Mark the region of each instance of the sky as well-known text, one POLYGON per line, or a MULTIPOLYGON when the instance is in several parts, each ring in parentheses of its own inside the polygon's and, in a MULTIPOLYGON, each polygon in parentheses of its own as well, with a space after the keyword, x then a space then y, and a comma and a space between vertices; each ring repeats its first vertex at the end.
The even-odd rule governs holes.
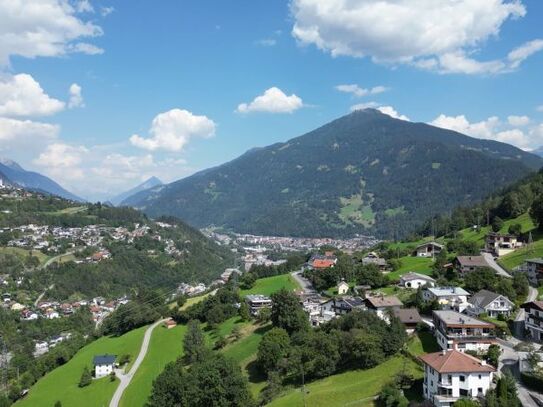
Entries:
POLYGON ((167 183, 233 159, 251 148, 285 141, 308 132, 355 109, 374 107, 394 117, 449 128, 476 137, 506 142, 528 151, 543 145, 543 2, 539 0, 235 0, 0 0, 0 157, 15 160, 25 168, 48 175, 72 192, 91 200, 105 200, 155 175, 167 183))

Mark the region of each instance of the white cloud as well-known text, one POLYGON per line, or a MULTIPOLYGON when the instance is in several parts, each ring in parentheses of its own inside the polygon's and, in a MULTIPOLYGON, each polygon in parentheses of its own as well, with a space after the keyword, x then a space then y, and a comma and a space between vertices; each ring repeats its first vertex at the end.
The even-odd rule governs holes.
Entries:
POLYGON ((352 111, 359 110, 363 110, 369 108, 376 108, 380 105, 376 102, 372 101, 369 102, 361 103, 351 106, 350 110, 352 111))
POLYGON ((101 15, 104 17, 108 16, 110 14, 115 10, 114 7, 102 7, 100 10, 101 15))
POLYGON ((41 140, 52 140, 56 138, 59 132, 59 126, 47 123, 35 122, 28 120, 19 120, 8 118, 4 118, 0 117, 0 148, 4 150, 7 147, 16 143, 21 145, 25 140, 31 143, 39 142, 41 140))
POLYGON ((522 127, 527 125, 531 123, 529 122, 531 121, 529 117, 525 115, 521 116, 511 115, 506 119, 508 119, 508 123, 512 126, 522 127))
POLYGON ((69 91, 70 97, 68 103, 68 108, 84 107, 84 103, 82 95, 82 88, 78 84, 74 83, 70 86, 69 91))
POLYGON ((376 0, 291 0, 291 10, 294 20, 292 34, 303 45, 312 44, 334 56, 371 57, 374 62, 394 64, 411 64, 422 69, 428 69, 444 73, 463 73, 470 74, 507 72, 518 67, 525 58, 542 49, 541 40, 531 41, 510 52, 504 60, 479 61, 469 56, 478 50, 490 39, 498 38, 502 26, 507 20, 523 17, 527 12, 520 0, 376 0))
POLYGON ((406 116, 398 113, 392 106, 381 106, 376 108, 382 113, 386 114, 396 119, 398 119, 406 121, 410 121, 409 117, 406 116))
POLYGON ((237 112, 242 113, 258 112, 279 113, 291 113, 303 107, 303 102, 301 98, 294 94, 288 96, 280 89, 276 87, 273 87, 266 90, 263 94, 256 97, 252 102, 239 104, 237 108, 237 112))
POLYGON ((79 0, 75 5, 76 11, 79 13, 94 13, 94 9, 93 7, 88 0, 79 0))
POLYGON ((147 139, 135 134, 130 137, 130 141, 134 146, 152 151, 156 150, 177 151, 181 151, 191 138, 196 137, 201 137, 206 138, 214 135, 216 126, 214 122, 205 116, 198 116, 186 110, 176 109, 171 110, 160 114, 154 118, 149 132, 152 136, 147 139))
POLYGON ((68 51, 71 52, 83 53, 89 55, 99 55, 104 53, 104 50, 92 44, 84 42, 79 42, 77 43, 68 45, 67 48, 68 51))
POLYGON ((16 55, 31 58, 43 56, 57 56, 72 52, 95 53, 99 52, 99 48, 89 44, 73 43, 82 38, 92 38, 102 35, 102 28, 88 21, 84 21, 77 16, 77 9, 64 0, 0 0, 0 65, 5 65, 9 63, 9 56, 16 55))
POLYGON ((343 85, 338 85, 334 88, 341 92, 353 94, 351 95, 358 97, 362 97, 368 95, 373 95, 377 94, 382 93, 388 90, 388 88, 381 86, 376 86, 371 88, 365 89, 367 88, 362 88, 356 84, 341 84, 343 85))
POLYGON ((489 139, 494 139, 495 132, 500 122, 498 117, 494 116, 490 117, 486 120, 474 123, 470 123, 464 115, 452 116, 447 116, 442 114, 429 123, 435 126, 452 130, 478 138, 489 139))
POLYGON ((7 75, 0 79, 0 116, 48 116, 62 111, 65 107, 65 103, 56 99, 49 97, 43 90, 40 85, 31 75, 25 74, 18 74, 13 76, 7 75))
POLYGON ((60 142, 49 144, 47 147, 39 156, 35 161, 35 165, 43 166, 55 169, 60 169, 64 170, 68 168, 73 169, 82 162, 82 154, 88 152, 87 148, 80 146, 73 146, 60 142))

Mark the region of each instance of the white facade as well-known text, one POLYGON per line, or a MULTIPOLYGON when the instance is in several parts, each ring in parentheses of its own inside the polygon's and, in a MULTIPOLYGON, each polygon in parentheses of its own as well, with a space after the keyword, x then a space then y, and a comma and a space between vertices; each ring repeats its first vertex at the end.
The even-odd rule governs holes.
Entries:
POLYGON ((434 287, 435 281, 433 278, 415 273, 407 273, 400 278, 400 285, 406 288, 417 289, 426 285, 434 287))
POLYGON ((461 312, 469 306, 468 299, 469 293, 460 287, 431 287, 423 290, 423 299, 428 302, 436 300, 439 304, 441 309, 453 309, 461 312))
POLYGON ((525 304, 521 307, 525 309, 525 328, 528 332, 528 335, 531 340, 538 342, 543 342, 543 301, 535 301, 530 303, 525 304))
POLYGON ((99 378, 107 376, 113 372, 113 364, 103 364, 99 365, 95 365, 95 378, 99 378))
POLYGON ((338 288, 338 295, 342 295, 346 294, 349 290, 349 286, 345 281, 341 281, 338 285, 337 290, 338 288))

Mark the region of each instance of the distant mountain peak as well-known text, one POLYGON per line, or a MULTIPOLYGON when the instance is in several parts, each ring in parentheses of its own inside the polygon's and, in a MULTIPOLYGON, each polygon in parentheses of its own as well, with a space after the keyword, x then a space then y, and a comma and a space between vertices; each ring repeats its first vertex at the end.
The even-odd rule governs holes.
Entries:
POLYGON ((155 176, 152 176, 140 184, 131 189, 120 194, 110 199, 110 200, 114 205, 118 205, 122 203, 126 199, 131 196, 145 190, 158 186, 163 185, 161 180, 155 176))
POLYGON ((10 159, 4 157, 0 157, 0 164, 4 164, 3 165, 16 171, 24 171, 24 169, 16 162, 10 159))

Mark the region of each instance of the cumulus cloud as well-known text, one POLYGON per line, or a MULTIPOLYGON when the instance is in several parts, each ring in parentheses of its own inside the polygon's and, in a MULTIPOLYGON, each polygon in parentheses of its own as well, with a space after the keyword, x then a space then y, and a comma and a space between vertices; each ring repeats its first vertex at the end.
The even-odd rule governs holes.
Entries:
POLYGON ((12 147, 16 144, 24 147, 28 147, 32 144, 55 139, 59 132, 59 126, 53 124, 30 121, 31 120, 20 120, 0 117, 0 149, 5 150, 9 147, 12 147), (25 145, 27 141, 29 145, 25 145))
POLYGON ((523 17, 527 11, 521 1, 491 0, 360 0, 356 1, 338 0, 291 0, 291 10, 294 20, 292 35, 303 45, 311 44, 335 56, 371 57, 374 62, 394 64, 410 64, 420 68, 446 73, 460 73, 471 74, 507 72, 517 68, 524 59, 543 48, 542 40, 537 39, 526 43, 511 51, 508 56, 502 59, 481 62, 470 56, 492 38, 497 38, 504 23, 508 20, 523 17))
POLYGON ((381 106, 376 108, 378 109, 376 110, 382 111, 381 112, 390 116, 397 119, 408 121, 410 121, 409 117, 406 116, 402 114, 400 114, 391 106, 381 106))
POLYGON ((59 142, 48 145, 47 148, 39 156, 35 161, 35 164, 52 168, 64 169, 68 168, 72 169, 82 162, 82 154, 88 152, 87 148, 80 146, 73 146, 59 142))
POLYGON ((74 83, 70 86, 69 91, 69 95, 70 95, 68 103, 68 107, 71 108, 84 107, 84 103, 82 95, 82 88, 78 84, 74 83))
POLYGON ((90 2, 87 0, 79 0, 75 5, 76 11, 79 13, 94 13, 94 9, 90 2))
POLYGON ((135 134, 130 137, 130 142, 137 147, 149 150, 181 151, 191 138, 196 137, 201 137, 206 138, 214 135, 216 126, 212 120, 205 116, 195 115, 187 110, 173 109, 158 115, 153 119, 149 132, 151 137, 145 138, 135 134))
POLYGON ((449 116, 442 114, 428 124, 452 130, 474 137, 478 138, 495 140, 511 144, 526 150, 530 150, 543 145, 543 124, 533 123, 531 119, 527 116, 508 116, 505 122, 495 115, 483 120, 476 122, 470 122, 465 115, 449 116))
POLYGON ((10 56, 15 55, 31 58, 43 56, 48 57, 63 55, 69 52, 78 52, 94 54, 101 52, 100 48, 90 44, 77 42, 80 39, 98 37, 103 33, 100 27, 89 21, 84 21, 77 15, 78 9, 83 2, 77 3, 75 7, 65 0, 0 0, 0 65, 8 65, 10 56))
POLYGON ((360 103, 351 106, 350 110, 352 111, 359 110, 363 110, 369 108, 375 108, 379 107, 379 104, 377 102, 371 101, 370 102, 360 103))
POLYGON ((363 88, 356 84, 341 84, 343 85, 338 85, 334 88, 341 92, 352 94, 353 96, 360 97, 382 93, 388 90, 385 86, 377 86, 370 88, 363 88))
POLYGON ((294 94, 288 96, 280 89, 276 87, 273 87, 266 90, 263 94, 256 97, 252 102, 239 104, 236 111, 240 113, 260 112, 275 113, 291 113, 303 107, 303 102, 301 98, 294 94))
POLYGON ((104 17, 108 16, 110 14, 114 11, 114 7, 102 7, 100 10, 100 14, 104 17))
POLYGON ((65 107, 65 103, 47 95, 36 80, 31 75, 25 74, 18 74, 13 76, 9 75, 0 78, 0 116, 48 116, 62 111, 65 107))

